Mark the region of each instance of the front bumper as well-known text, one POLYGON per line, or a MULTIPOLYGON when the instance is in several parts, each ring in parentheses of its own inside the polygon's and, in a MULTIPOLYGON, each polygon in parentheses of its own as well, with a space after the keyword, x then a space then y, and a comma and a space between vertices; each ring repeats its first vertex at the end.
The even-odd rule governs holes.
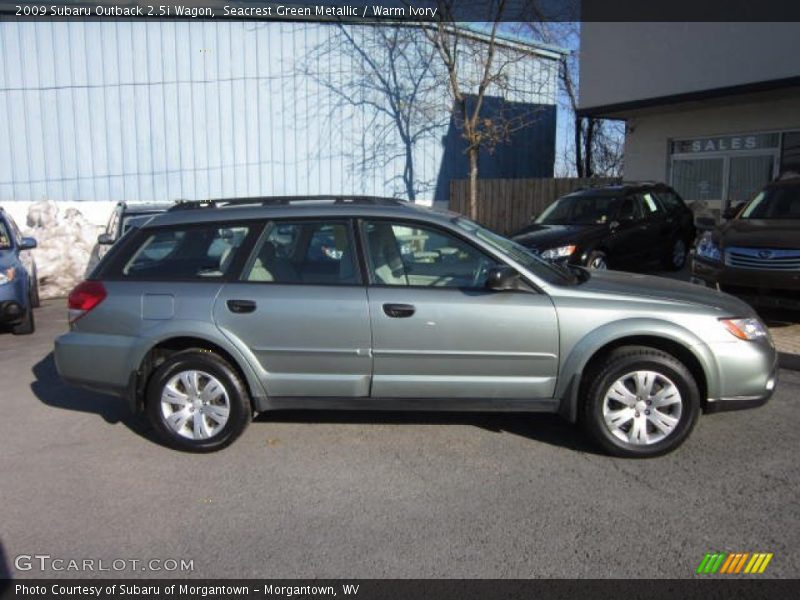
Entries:
POLYGON ((25 295, 20 292, 21 287, 19 281, 13 281, 0 286, 0 323, 5 324, 15 324, 21 322, 30 308, 26 305, 26 300, 25 295))
POLYGON ((691 282, 714 288, 739 297, 751 304, 766 307, 800 310, 800 272, 764 270, 760 269, 743 269, 699 259, 695 255, 691 262, 691 282))
POLYGON ((718 396, 708 398, 705 407, 705 412, 717 412, 758 407, 766 403, 772 396, 778 383, 778 355, 770 339, 750 342, 740 341, 731 343, 715 344, 711 348, 717 362, 720 376, 718 396))

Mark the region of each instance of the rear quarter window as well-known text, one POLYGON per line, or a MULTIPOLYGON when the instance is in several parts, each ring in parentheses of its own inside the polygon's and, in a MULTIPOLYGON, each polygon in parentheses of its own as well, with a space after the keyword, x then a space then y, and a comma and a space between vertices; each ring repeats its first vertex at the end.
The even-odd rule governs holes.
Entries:
POLYGON ((222 278, 227 274, 240 250, 251 229, 250 225, 235 224, 222 225, 216 224, 147 230, 140 231, 130 250, 120 261, 117 276, 122 279, 139 280, 201 280, 222 278))

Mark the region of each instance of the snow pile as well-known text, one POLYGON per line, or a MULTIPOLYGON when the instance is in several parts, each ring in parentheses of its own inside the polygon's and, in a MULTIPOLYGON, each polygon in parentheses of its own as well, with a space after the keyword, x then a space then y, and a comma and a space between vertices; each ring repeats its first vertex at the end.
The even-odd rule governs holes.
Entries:
POLYGON ((47 200, 31 203, 26 219, 27 229, 25 234, 36 238, 38 245, 33 255, 37 266, 41 298, 65 297, 75 285, 83 278, 92 249, 96 241, 98 234, 102 232, 103 227, 90 222, 79 209, 72 207, 61 210, 58 203, 47 200))

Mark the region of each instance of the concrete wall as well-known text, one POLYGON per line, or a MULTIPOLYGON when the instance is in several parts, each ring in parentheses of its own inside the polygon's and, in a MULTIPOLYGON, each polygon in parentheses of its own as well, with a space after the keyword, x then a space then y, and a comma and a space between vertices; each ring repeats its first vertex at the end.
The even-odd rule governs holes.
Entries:
POLYGON ((615 23, 588 22, 581 25, 580 107, 589 108, 697 91, 799 76, 798 43, 800 36, 800 23, 615 23))
POLYGON ((625 179, 650 179, 662 181, 668 177, 669 139, 800 129, 800 90, 795 88, 787 91, 756 94, 730 99, 723 99, 627 113, 628 123, 625 151, 625 179))

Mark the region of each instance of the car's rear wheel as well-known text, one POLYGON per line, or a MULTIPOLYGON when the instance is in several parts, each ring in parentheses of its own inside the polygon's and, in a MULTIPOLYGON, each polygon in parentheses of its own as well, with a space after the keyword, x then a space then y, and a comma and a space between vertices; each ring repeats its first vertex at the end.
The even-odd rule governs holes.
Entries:
POLYGON ((588 268, 592 270, 608 270, 607 258, 604 252, 598 251, 593 251, 589 256, 586 263, 588 268))
POLYGON ((680 271, 684 266, 687 259, 687 249, 686 242, 681 238, 677 238, 670 247, 669 251, 664 257, 663 261, 664 267, 671 271, 680 271))
POLYGON ((214 353, 198 349, 191 349, 174 354, 161 364, 152 377, 147 390, 147 412, 150 422, 163 440, 175 448, 197 452, 209 452, 219 450, 234 441, 245 429, 251 418, 250 398, 245 386, 235 369, 226 361, 214 353))
POLYGON ((594 372, 586 390, 582 418, 583 424, 592 437, 609 453, 625 457, 648 457, 661 455, 676 449, 691 432, 700 412, 700 395, 697 384, 690 371, 674 356, 653 348, 632 346, 615 349, 594 372))
POLYGON ((12 327, 12 333, 16 335, 27 335, 35 333, 35 324, 33 306, 33 300, 29 297, 28 307, 22 321, 12 327))

